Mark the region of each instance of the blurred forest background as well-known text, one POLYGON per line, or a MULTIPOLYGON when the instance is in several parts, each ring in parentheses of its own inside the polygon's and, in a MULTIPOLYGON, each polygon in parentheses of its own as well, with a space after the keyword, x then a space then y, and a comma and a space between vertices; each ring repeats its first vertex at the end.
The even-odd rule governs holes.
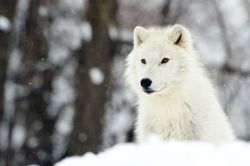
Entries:
POLYGON ((193 35, 195 46, 200 53, 203 61, 209 69, 212 78, 219 91, 219 95, 228 116, 239 139, 250 141, 250 10, 250 0, 155 0, 63 0, 0 0, 0 165, 26 165, 30 164, 49 165, 67 156, 76 155, 81 155, 88 151, 98 152, 118 143, 133 141, 133 127, 135 112, 135 96, 125 84, 123 76, 126 56, 132 48, 133 29, 136 25, 147 26, 156 25, 165 26, 170 24, 179 23, 188 27, 193 35))

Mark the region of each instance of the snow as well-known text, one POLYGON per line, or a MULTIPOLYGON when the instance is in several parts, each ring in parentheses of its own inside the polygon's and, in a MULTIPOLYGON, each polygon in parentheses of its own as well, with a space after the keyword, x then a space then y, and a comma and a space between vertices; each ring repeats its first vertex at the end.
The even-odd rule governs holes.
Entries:
POLYGON ((55 129, 56 132, 53 135, 53 154, 53 158, 57 159, 66 151, 65 140, 66 142, 65 138, 71 133, 73 126, 72 126, 74 114, 74 107, 73 109, 70 105, 63 110, 61 114, 59 114, 59 117, 56 124, 55 129))
POLYGON ((79 24, 79 20, 75 18, 66 18, 60 17, 62 18, 57 18, 52 25, 51 29, 53 37, 53 41, 58 44, 66 47, 69 49, 75 50, 81 46, 81 30, 79 24))
POLYGON ((49 9, 48 8, 44 6, 40 6, 38 10, 39 15, 45 17, 49 16, 49 9))
POLYGON ((153 166, 151 165, 164 166, 168 165, 173 166, 224 166, 250 166, 250 160, 249 156, 250 152, 250 144, 242 142, 234 142, 221 145, 216 145, 208 143, 202 142, 177 142, 179 141, 162 142, 156 139, 154 139, 144 144, 121 144, 114 147, 98 154, 94 154, 89 152, 82 156, 75 156, 67 158, 57 163, 56 166, 69 166, 71 165, 78 166, 82 165, 87 166, 153 166))
POLYGON ((164 5, 165 0, 148 0, 147 3, 142 4, 147 8, 150 9, 155 8, 159 8, 164 5))
POLYGON ((4 86, 5 91, 4 92, 4 97, 5 95, 4 102, 4 106, 5 114, 4 114, 9 120, 13 115, 15 110, 15 106, 14 101, 16 96, 17 86, 14 82, 10 81, 6 81, 5 85, 4 86))
POLYGON ((213 27, 215 28, 210 28, 212 32, 201 35, 194 36, 194 40, 199 42, 194 43, 196 44, 203 62, 208 66, 218 67, 223 65, 225 62, 226 56, 224 51, 223 46, 221 43, 221 39, 219 37, 218 39, 219 32, 218 27, 213 27), (211 45, 211 40, 213 40, 213 42, 211 45), (213 50, 212 54, 211 51, 211 50, 213 50))
POLYGON ((49 56, 49 61, 53 63, 54 64, 60 64, 60 65, 64 64, 67 59, 68 59, 69 55, 70 54, 68 49, 64 46, 60 45, 59 44, 55 42, 50 44, 49 54, 48 58, 49 56))
POLYGON ((223 15, 231 19, 227 19, 227 21, 230 27, 230 29, 239 28, 243 25, 248 21, 248 14, 246 9, 245 11, 245 7, 242 3, 242 1, 238 1, 222 0, 223 1, 218 1, 219 6, 221 6, 221 8, 223 11, 223 15), (233 8, 233 13, 232 11, 233 8))
POLYGON ((214 67, 218 68, 224 64, 225 62, 226 55, 225 50, 221 36, 221 30, 217 22, 217 18, 215 14, 214 8, 211 4, 210 2, 197 2, 195 3, 191 3, 189 7, 187 9, 187 14, 190 18, 191 19, 186 20, 184 16, 183 20, 183 24, 182 21, 181 23, 188 27, 192 34, 192 36, 194 40, 195 47, 197 48, 198 52, 206 66, 214 67), (206 23, 210 20, 211 24, 208 27, 206 23))
POLYGON ((7 68, 8 74, 12 74, 11 73, 19 71, 21 66, 21 55, 22 57, 20 50, 18 50, 17 48, 13 50, 10 55, 9 60, 9 64, 11 65, 8 65, 8 70, 7 68))
POLYGON ((3 32, 7 32, 10 31, 11 27, 11 24, 8 18, 4 16, 0 15, 0 30, 5 31, 3 32))
POLYGON ((12 137, 10 138, 12 138, 11 142, 12 148, 18 149, 21 148, 21 147, 23 144, 25 140, 26 136, 26 132, 24 126, 20 124, 16 124, 12 132, 12 137))
POLYGON ((60 0, 59 6, 60 10, 67 10, 72 12, 75 11, 79 11, 84 8, 85 8, 87 2, 85 1, 87 0, 75 0, 71 1, 67 0, 60 0))
POLYGON ((114 26, 110 26, 109 29, 109 34, 110 38, 114 40, 118 40, 132 42, 133 40, 133 32, 125 29, 118 29, 118 28, 114 26))
POLYGON ((73 108, 69 108, 71 107, 67 108, 66 108, 62 114, 60 114, 59 119, 57 122, 56 126, 56 130, 61 134, 65 135, 70 133, 72 129, 72 119, 74 115, 74 111, 73 108))
POLYGON ((104 75, 102 71, 98 68, 96 67, 92 67, 94 68, 90 68, 89 73, 90 78, 93 84, 98 85, 100 85, 104 80, 104 75))
POLYGON ((13 26, 15 31, 16 31, 17 34, 15 35, 19 36, 24 27, 25 19, 27 18, 28 10, 30 4, 30 0, 20 0, 17 2, 16 9, 17 12, 14 20, 14 26, 13 26))
POLYGON ((230 101, 227 105, 228 109, 232 109, 229 113, 229 117, 236 135, 242 138, 246 137, 246 133, 249 133, 249 105, 241 103, 249 103, 250 93, 249 85, 250 85, 250 77, 242 78, 238 76, 235 76, 231 78, 231 80, 226 84, 228 84, 226 88, 230 90, 226 91, 227 92, 221 95, 225 95, 229 96, 224 100, 230 101))
MULTIPOLYGON (((127 136, 134 123, 134 119, 135 119, 134 115, 135 111, 134 112, 132 108, 135 104, 135 96, 134 94, 128 86, 124 84, 124 82, 125 78, 122 78, 123 74, 124 74, 125 64, 125 56, 119 56, 117 55, 115 59, 114 57, 114 62, 111 70, 112 72, 112 79, 116 87, 113 88, 110 99, 106 105, 105 110, 106 110, 105 115, 105 120, 103 132, 103 143, 102 148, 106 148, 110 147, 115 144, 125 142, 127 141, 127 136)), ((125 54, 126 50, 123 50, 125 52, 121 54, 125 54)))
MULTIPOLYGON (((62 0, 56 2, 57 4, 56 6, 52 6, 48 11, 52 13, 55 17, 53 22, 48 33, 49 51, 49 61, 56 65, 62 65, 71 57, 73 51, 80 48, 82 44, 82 40, 86 38, 88 39, 92 37, 89 28, 88 23, 82 24, 82 20, 81 13, 85 5, 85 0, 78 0, 72 1, 62 0), (84 36, 83 33, 83 28, 84 30, 84 36)), ((46 9, 40 8, 41 15, 46 14, 46 9)))
POLYGON ((90 24, 90 23, 85 21, 85 22, 82 23, 80 27, 82 38, 84 41, 90 41, 92 38, 92 28, 90 24))
POLYGON ((63 75, 59 75, 54 79, 52 84, 53 86, 53 91, 51 100, 51 104, 48 109, 48 113, 52 116, 57 115, 58 111, 59 111, 67 105, 73 103, 73 102, 75 98, 75 93, 71 83, 69 79, 63 75))
POLYGON ((120 135, 122 134, 123 130, 128 131, 130 128, 131 124, 128 122, 132 122, 131 117, 128 111, 127 110, 123 110, 118 113, 117 114, 115 119, 113 119, 113 122, 109 122, 114 125, 110 126, 110 130, 111 130, 110 132, 116 133, 120 135))
POLYGON ((28 140, 27 145, 28 143, 29 148, 36 148, 37 147, 39 143, 38 139, 34 137, 30 137, 28 140))

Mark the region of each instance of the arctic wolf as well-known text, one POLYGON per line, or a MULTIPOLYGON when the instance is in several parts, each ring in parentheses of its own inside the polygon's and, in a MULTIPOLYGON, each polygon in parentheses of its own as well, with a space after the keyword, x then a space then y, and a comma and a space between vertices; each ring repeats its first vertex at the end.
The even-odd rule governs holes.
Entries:
POLYGON ((144 142, 149 134, 155 134, 165 140, 175 139, 176 140, 198 140, 216 143, 220 143, 233 140, 234 136, 226 116, 219 102, 214 88, 210 81, 204 68, 199 59, 198 55, 194 50, 191 36, 189 32, 184 26, 176 25, 163 28, 150 28, 148 29, 138 26, 134 30, 134 48, 128 56, 127 61, 126 77, 129 84, 138 96, 138 114, 135 133, 139 142, 144 142))

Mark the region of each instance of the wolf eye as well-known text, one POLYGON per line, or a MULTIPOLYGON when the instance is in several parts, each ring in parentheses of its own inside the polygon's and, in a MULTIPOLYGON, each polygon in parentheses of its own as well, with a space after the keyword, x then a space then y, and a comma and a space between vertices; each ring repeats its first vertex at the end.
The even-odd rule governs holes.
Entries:
POLYGON ((145 59, 141 59, 141 63, 146 64, 146 60, 145 59))
POLYGON ((161 62, 161 64, 167 63, 169 60, 168 58, 163 58, 161 62))

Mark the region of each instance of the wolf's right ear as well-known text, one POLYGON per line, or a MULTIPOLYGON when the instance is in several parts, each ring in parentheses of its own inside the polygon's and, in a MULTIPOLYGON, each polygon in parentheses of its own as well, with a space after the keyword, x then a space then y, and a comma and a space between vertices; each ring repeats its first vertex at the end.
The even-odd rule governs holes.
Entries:
POLYGON ((144 28, 140 26, 136 26, 134 30, 134 45, 135 49, 137 47, 145 41, 149 36, 149 35, 148 31, 144 28))
POLYGON ((184 26, 177 24, 176 24, 172 27, 172 31, 169 37, 173 44, 174 44, 187 49, 192 48, 193 43, 192 38, 190 33, 184 26))

